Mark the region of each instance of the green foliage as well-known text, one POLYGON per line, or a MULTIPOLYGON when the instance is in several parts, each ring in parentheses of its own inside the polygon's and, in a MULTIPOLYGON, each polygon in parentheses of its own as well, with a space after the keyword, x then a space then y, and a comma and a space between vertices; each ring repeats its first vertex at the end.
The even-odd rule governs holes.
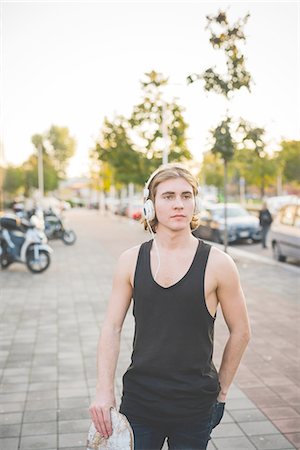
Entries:
POLYGON ((104 162, 104 163, 101 164, 101 166, 99 174, 101 178, 102 184, 102 188, 105 193, 109 192, 110 188, 112 185, 113 184, 114 172, 112 168, 109 164, 104 162))
POLYGON ((37 150, 42 149, 44 153, 46 151, 45 146, 45 138, 43 134, 36 134, 32 136, 31 140, 33 144, 37 150))
POLYGON ((192 156, 187 147, 186 136, 187 125, 183 116, 183 109, 175 100, 168 102, 164 101, 163 96, 162 87, 168 84, 168 80, 162 74, 154 71, 145 74, 145 78, 141 83, 143 94, 142 102, 135 106, 129 121, 131 127, 131 131, 135 144, 135 149, 142 153, 143 157, 143 180, 147 179, 151 172, 157 168, 163 161, 163 152, 165 145, 163 131, 163 126, 165 126, 165 132, 169 139, 168 148, 168 158, 169 162, 190 160, 192 156))
POLYGON ((102 127, 101 136, 95 147, 95 150, 98 155, 99 160, 110 165, 113 170, 112 171, 111 175, 116 183, 122 183, 127 184, 131 182, 138 184, 142 184, 143 180, 141 176, 141 172, 140 168, 141 162, 141 155, 133 149, 133 145, 128 136, 128 122, 124 117, 120 116, 113 121, 109 121, 106 117, 102 127))
POLYGON ((143 90, 148 88, 150 87, 159 88, 168 84, 168 78, 165 78, 163 74, 152 70, 151 72, 145 73, 145 81, 141 80, 141 85, 143 90))
POLYGON ((220 10, 217 15, 207 15, 207 28, 210 32, 210 42, 214 49, 223 50, 226 61, 226 74, 220 74, 215 67, 210 67, 200 74, 192 74, 187 77, 188 84, 192 83, 198 80, 204 80, 204 89, 207 91, 213 91, 226 97, 235 91, 245 87, 250 91, 251 79, 251 75, 246 69, 245 58, 239 47, 240 43, 245 42, 246 38, 244 32, 244 28, 250 16, 249 14, 231 25, 229 23, 226 12, 220 10))
MULTIPOLYGON (((21 167, 21 169, 24 174, 23 187, 24 185, 24 193, 27 197, 31 193, 33 189, 38 189, 38 159, 37 155, 33 154, 28 159, 21 167)), ((53 162, 47 153, 43 153, 44 177, 44 188, 45 192, 53 191, 58 187, 59 179, 57 172, 53 165, 53 162)))
POLYGON ((37 152, 31 155, 22 165, 17 167, 9 166, 5 171, 4 177, 3 190, 11 194, 17 194, 22 193, 26 195, 30 195, 33 189, 38 188, 38 151, 42 150, 43 158, 44 182, 44 188, 45 192, 53 191, 58 187, 59 179, 63 177, 65 173, 65 169, 69 158, 74 154, 75 144, 74 139, 69 136, 69 130, 65 127, 52 126, 48 131, 42 134, 36 134, 32 136, 31 140, 37 152))
POLYGON ((232 162, 240 176, 244 178, 248 186, 259 186, 260 188, 262 198, 264 195, 265 187, 270 185, 274 185, 276 180, 276 161, 272 157, 265 153, 264 156, 259 156, 255 150, 246 147, 237 151, 232 162))
POLYGON ((255 152, 258 157, 263 158, 265 155, 265 147, 266 145, 264 141, 265 129, 263 128, 256 127, 252 125, 248 122, 242 119, 238 127, 238 131, 243 132, 243 138, 242 142, 246 147, 251 149, 255 152))
POLYGON ((238 126, 238 132, 242 133, 243 136, 240 150, 236 154, 234 160, 235 163, 238 168, 240 175, 244 177, 246 181, 249 185, 253 185, 260 186, 261 197, 265 196, 265 187, 276 182, 276 164, 273 158, 267 154, 266 150, 265 135, 265 130, 266 129, 254 126, 245 120, 241 120, 238 126))
POLYGON ((163 123, 165 126, 169 141, 169 152, 168 157, 169 161, 179 161, 191 159, 192 155, 187 148, 186 139, 186 131, 187 127, 182 114, 183 110, 175 101, 169 102, 163 102, 161 88, 169 81, 161 74, 154 71, 146 74, 141 82, 142 92, 142 101, 137 105, 133 107, 133 111, 129 119, 119 116, 111 121, 105 118, 100 135, 94 150, 97 154, 100 161, 107 164, 111 167, 111 174, 115 183, 125 184, 132 183, 142 186, 151 173, 162 163, 162 156, 165 143, 163 137, 163 123))
MULTIPOLYGON (((207 28, 210 32, 210 43, 214 49, 222 51, 226 62, 226 69, 224 75, 217 71, 214 67, 210 67, 200 74, 192 74, 187 77, 187 83, 190 84, 198 80, 204 80, 204 89, 209 92, 211 91, 224 96, 229 100, 234 92, 244 87, 250 91, 251 77, 250 73, 246 70, 245 59, 239 47, 240 44, 246 40, 244 32, 244 27, 249 19, 249 14, 232 25, 229 24, 227 13, 223 11, 219 11, 217 15, 207 15, 207 28)), ((234 156, 236 145, 231 132, 231 120, 227 111, 226 117, 215 130, 211 130, 212 144, 211 152, 216 155, 220 155, 224 163, 224 202, 227 203, 227 186, 228 164, 234 156)), ((224 243, 226 252, 227 244, 227 223, 225 214, 225 238, 224 243)))
POLYGON ((220 190, 223 185, 223 164, 222 160, 220 156, 209 151, 205 153, 202 162, 200 174, 203 181, 205 185, 216 186, 220 190))
POLYGON ((61 179, 65 178, 66 172, 66 168, 70 158, 74 155, 76 146, 76 142, 74 138, 70 136, 69 130, 67 127, 63 127, 52 125, 49 130, 42 134, 36 134, 32 136, 32 143, 38 151, 41 147, 43 151, 43 155, 47 155, 52 160, 52 164, 61 179))
POLYGON ((223 161, 227 162, 231 160, 234 154, 235 148, 235 143, 232 137, 231 130, 230 131, 231 119, 228 117, 222 121, 219 126, 216 127, 216 129, 210 131, 213 139, 213 144, 211 150, 213 154, 219 154, 223 160, 223 161))
POLYGON ((50 145, 49 154, 53 162, 54 166, 58 173, 60 178, 64 178, 66 173, 66 169, 69 159, 74 155, 76 146, 76 142, 74 138, 70 136, 69 129, 66 127, 61 127, 54 125, 52 125, 49 130, 46 134, 46 138, 47 138, 50 145))
POLYGON ((277 153, 277 162, 282 172, 285 182, 295 182, 296 184, 300 184, 300 141, 293 140, 291 141, 281 141, 281 151, 277 153))
POLYGON ((24 185, 24 174, 21 167, 17 167, 10 165, 4 170, 4 180, 3 187, 4 191, 9 193, 10 194, 16 194, 21 190, 23 185, 24 185))

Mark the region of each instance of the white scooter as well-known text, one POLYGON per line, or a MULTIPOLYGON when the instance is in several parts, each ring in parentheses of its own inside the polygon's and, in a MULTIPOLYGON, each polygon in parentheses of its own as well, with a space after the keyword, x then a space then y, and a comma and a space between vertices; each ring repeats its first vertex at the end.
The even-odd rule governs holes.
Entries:
POLYGON ((29 270, 34 273, 40 273, 46 270, 50 264, 50 255, 53 251, 47 243, 47 239, 43 231, 39 230, 34 223, 34 218, 31 218, 31 222, 24 219, 21 219, 17 216, 12 214, 8 214, 0 218, 0 258, 1 268, 4 269, 14 262, 20 262, 26 264, 29 270))

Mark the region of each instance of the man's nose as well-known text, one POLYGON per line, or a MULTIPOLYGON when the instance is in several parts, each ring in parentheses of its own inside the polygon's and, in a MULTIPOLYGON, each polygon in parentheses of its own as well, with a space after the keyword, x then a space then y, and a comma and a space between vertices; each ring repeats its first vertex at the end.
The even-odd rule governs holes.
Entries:
POLYGON ((183 202, 181 197, 179 196, 175 198, 174 207, 179 208, 183 208, 183 202))

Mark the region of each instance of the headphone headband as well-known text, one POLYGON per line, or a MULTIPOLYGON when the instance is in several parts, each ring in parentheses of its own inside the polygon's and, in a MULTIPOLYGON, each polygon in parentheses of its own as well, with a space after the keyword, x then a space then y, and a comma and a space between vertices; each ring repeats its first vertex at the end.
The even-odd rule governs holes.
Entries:
POLYGON ((157 174, 159 173, 167 167, 165 166, 161 166, 155 170, 150 176, 146 183, 145 182, 144 193, 144 200, 145 202, 148 198, 149 194, 149 188, 150 184, 157 174))

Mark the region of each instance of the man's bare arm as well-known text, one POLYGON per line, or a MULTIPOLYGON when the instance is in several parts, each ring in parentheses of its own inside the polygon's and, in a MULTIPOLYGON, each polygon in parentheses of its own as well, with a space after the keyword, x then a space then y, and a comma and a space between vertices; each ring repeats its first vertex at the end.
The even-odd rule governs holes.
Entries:
POLYGON ((136 249, 131 249, 122 254, 119 259, 115 273, 113 282, 112 291, 108 304, 106 314, 100 335, 98 344, 97 359, 97 365, 98 373, 96 391, 96 397, 89 409, 91 417, 97 430, 106 438, 110 436, 112 432, 110 413, 110 408, 115 405, 114 385, 116 368, 119 354, 121 329, 127 312, 129 307, 132 295, 132 287, 130 281, 130 275, 132 270, 132 266, 136 253, 136 249))
POLYGON ((219 258, 217 269, 217 296, 221 306, 223 315, 229 330, 230 336, 225 346, 219 371, 219 377, 221 388, 218 398, 219 401, 225 401, 228 391, 236 373, 242 357, 250 338, 250 327, 245 299, 241 286, 238 272, 234 262, 228 255, 222 254, 219 258))

